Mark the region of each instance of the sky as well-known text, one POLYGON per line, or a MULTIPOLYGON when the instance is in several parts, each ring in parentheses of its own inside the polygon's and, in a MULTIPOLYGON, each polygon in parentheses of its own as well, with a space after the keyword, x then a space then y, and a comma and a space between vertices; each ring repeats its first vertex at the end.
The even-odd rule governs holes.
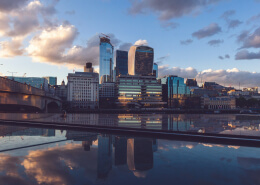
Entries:
POLYGON ((215 81, 225 86, 246 87, 260 86, 260 0, 143 0, 9 0, 0 0, 0 65, 0 74, 6 76, 14 75, 32 77, 57 76, 58 84, 67 79, 67 75, 75 70, 82 71, 86 62, 92 62, 98 72, 99 62, 99 36, 103 33, 110 36, 112 43, 116 49, 128 51, 132 44, 140 44, 147 45, 153 48, 155 53, 154 60, 159 66, 159 76, 176 75, 186 78, 196 78, 198 82, 215 81))

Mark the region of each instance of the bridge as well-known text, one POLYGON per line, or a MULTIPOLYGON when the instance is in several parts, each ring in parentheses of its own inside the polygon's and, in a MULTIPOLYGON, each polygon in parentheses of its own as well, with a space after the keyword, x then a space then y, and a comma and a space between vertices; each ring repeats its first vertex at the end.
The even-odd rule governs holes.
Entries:
POLYGON ((25 84, 12 80, 2 77, 0 77, 0 111, 3 112, 17 112, 21 111, 40 112, 58 112, 60 111, 62 106, 62 102, 60 98, 50 93, 38 88, 33 87, 27 84, 25 84))

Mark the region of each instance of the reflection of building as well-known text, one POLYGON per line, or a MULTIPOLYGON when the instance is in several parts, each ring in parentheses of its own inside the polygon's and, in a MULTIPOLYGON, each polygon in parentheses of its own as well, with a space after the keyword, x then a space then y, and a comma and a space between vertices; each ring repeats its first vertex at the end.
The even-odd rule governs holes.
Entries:
POLYGON ((55 130, 53 129, 48 129, 32 128, 27 128, 29 129, 19 130, 21 131, 16 131, 11 133, 12 136, 43 136, 48 137, 55 136, 55 130))
POLYGON ((191 120, 184 117, 181 116, 183 115, 179 115, 169 114, 168 117, 168 130, 177 131, 188 131, 191 129, 191 125, 194 123, 191 120))
POLYGON ((152 75, 153 73, 153 68, 154 52, 153 48, 146 46, 132 46, 129 51, 128 58, 128 74, 131 75, 144 75, 142 76, 152 75))
POLYGON ((98 138, 98 174, 98 178, 100 178, 102 179, 107 177, 110 170, 111 170, 112 166, 112 140, 111 136, 99 135, 98 138))
POLYGON ((57 85, 57 77, 53 77, 47 76, 49 77, 42 77, 48 80, 48 84, 51 85, 57 85))
POLYGON ((126 165, 127 161, 127 138, 118 136, 116 136, 115 139, 115 164, 116 166, 121 165, 126 165))
POLYGON ((116 76, 121 75, 127 75, 128 73, 128 52, 126 51, 117 50, 116 53, 116 76))
POLYGON ((100 40, 100 55, 99 72, 99 82, 100 84, 104 82, 113 82, 113 65, 114 67, 113 58, 113 52, 114 48, 110 42, 110 39, 109 39, 105 37, 101 37, 100 40))
POLYGON ((162 88, 161 84, 157 82, 155 76, 126 76, 120 75, 122 76, 117 77, 116 83, 117 97, 117 102, 116 102, 119 107, 132 108, 162 108, 165 104, 162 100, 162 88))
POLYGON ((201 100, 202 106, 201 104, 202 108, 209 109, 235 109, 236 107, 236 99, 232 97, 228 97, 227 95, 227 97, 223 96, 224 97, 202 97, 202 102, 201 100))
POLYGON ((152 139, 140 138, 135 138, 133 139, 128 139, 127 142, 127 162, 129 170, 136 171, 145 171, 153 168, 153 141, 152 139))
POLYGON ((88 72, 76 72, 74 73, 69 73, 68 76, 68 89, 67 100, 70 104, 71 109, 72 108, 83 109, 94 109, 98 108, 99 104, 99 92, 98 77, 98 73, 88 72))
POLYGON ((47 91, 48 91, 48 80, 44 78, 36 77, 17 77, 7 76, 8 79, 12 79, 13 80, 21 83, 25 83, 33 87, 39 88, 44 90, 47 91))

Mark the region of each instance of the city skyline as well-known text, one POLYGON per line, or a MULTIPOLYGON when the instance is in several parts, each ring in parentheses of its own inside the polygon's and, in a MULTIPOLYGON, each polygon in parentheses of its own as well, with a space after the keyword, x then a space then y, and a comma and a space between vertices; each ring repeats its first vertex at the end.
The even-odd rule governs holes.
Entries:
POLYGON ((86 62, 92 62, 97 71, 99 61, 99 34, 104 33, 110 36, 111 42, 115 47, 114 54, 117 49, 129 51, 130 46, 143 44, 154 48, 154 60, 159 66, 159 77, 170 74, 188 78, 197 78, 197 81, 215 81, 223 85, 238 87, 240 82, 241 87, 259 86, 260 71, 259 66, 260 28, 258 22, 260 15, 258 9, 260 4, 258 0, 244 1, 209 1, 205 0, 200 2, 186 1, 165 1, 160 4, 157 0, 125 1, 78 1, 78 3, 67 2, 62 0, 43 0, 39 1, 21 0, 17 4, 15 0, 11 0, 6 3, 0 3, 0 35, 1 47, 0 52, 1 60, 0 73, 7 76, 11 76, 11 72, 17 72, 15 76, 21 76, 25 73, 29 76, 58 76, 58 85, 74 69, 79 71, 86 62), (245 11, 242 7, 248 7, 245 11))

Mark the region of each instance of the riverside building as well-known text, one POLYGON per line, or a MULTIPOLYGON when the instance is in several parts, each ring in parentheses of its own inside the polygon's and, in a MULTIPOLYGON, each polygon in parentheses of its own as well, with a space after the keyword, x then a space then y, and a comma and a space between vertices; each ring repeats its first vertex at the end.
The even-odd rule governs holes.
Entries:
POLYGON ((100 53, 99 70, 99 84, 103 83, 104 82, 113 82, 113 75, 114 69, 113 54, 114 48, 110 41, 111 40, 107 37, 100 37, 100 53))
POLYGON ((128 52, 126 51, 117 50, 116 53, 116 76, 121 75, 127 75, 128 73, 128 52))
POLYGON ((69 73, 68 76, 68 83, 67 87, 68 91, 67 96, 67 100, 70 104, 70 108, 81 109, 97 109, 99 106, 99 80, 98 73, 90 72, 77 72, 73 73, 69 73))

